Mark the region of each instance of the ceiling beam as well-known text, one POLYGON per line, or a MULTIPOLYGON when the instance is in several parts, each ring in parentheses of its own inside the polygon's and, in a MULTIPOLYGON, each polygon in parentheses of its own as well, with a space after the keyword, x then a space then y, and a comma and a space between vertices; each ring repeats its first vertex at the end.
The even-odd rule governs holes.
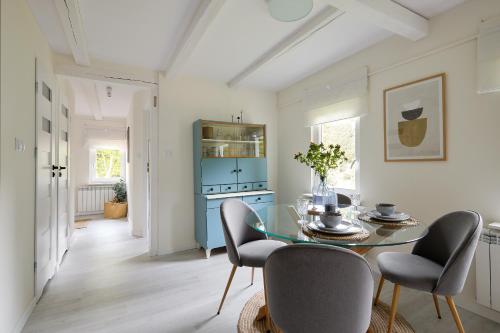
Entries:
POLYGON ((328 6, 321 11, 294 32, 265 53, 246 68, 235 76, 227 83, 229 87, 233 87, 256 71, 267 63, 279 57, 293 48, 308 38, 313 34, 327 25, 344 13, 344 12, 332 6, 328 6))
POLYGON ((428 20, 425 18, 390 0, 326 0, 329 4, 355 16, 362 21, 370 22, 384 29, 409 39, 415 41, 427 36, 428 32, 428 20))
POLYGON ((70 47, 74 60, 78 65, 85 66, 90 66, 90 58, 88 52, 86 38, 80 11, 79 0, 53 0, 58 13, 64 32, 67 41, 70 47))
POLYGON ((146 69, 138 67, 118 64, 96 60, 93 60, 92 65, 87 67, 75 64, 70 55, 54 54, 53 59, 55 73, 60 75, 71 76, 95 80, 132 85, 136 86, 153 87, 158 86, 158 75, 156 71, 146 69))
POLYGON ((102 112, 97 90, 97 86, 95 82, 85 80, 81 80, 77 83, 80 85, 80 89, 83 93, 89 109, 92 113, 95 120, 103 120, 102 112))
POLYGON ((166 75, 171 78, 177 75, 181 67, 190 56, 203 35, 219 13, 226 0, 202 0, 195 12, 188 26, 184 32, 173 53, 165 69, 166 75))

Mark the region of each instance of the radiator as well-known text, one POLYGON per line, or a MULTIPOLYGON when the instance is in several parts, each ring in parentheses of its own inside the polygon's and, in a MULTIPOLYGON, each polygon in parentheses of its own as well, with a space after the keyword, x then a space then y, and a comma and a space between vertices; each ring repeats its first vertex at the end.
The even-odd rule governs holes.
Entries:
POLYGON ((90 215, 103 213, 104 209, 104 202, 111 201, 114 197, 113 185, 99 185, 85 185, 80 187, 77 191, 77 209, 76 216, 86 215, 90 215))
POLYGON ((500 232, 493 230, 484 229, 480 238, 476 255, 476 294, 477 302, 482 305, 497 311, 500 311, 500 232))

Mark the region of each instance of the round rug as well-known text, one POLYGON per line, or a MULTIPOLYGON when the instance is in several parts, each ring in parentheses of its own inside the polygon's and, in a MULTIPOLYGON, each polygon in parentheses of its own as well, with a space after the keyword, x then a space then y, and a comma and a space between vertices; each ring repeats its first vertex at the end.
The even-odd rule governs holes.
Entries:
MULTIPOLYGON (((251 298, 245 305, 242 310, 238 321, 237 328, 239 333, 265 333, 264 320, 255 320, 260 307, 264 305, 264 295, 263 291, 260 291, 251 298)), ((387 330, 387 325, 390 312, 390 307, 384 303, 380 303, 376 306, 373 306, 372 310, 371 327, 373 333, 385 333, 387 330)), ((397 313, 392 332, 397 333, 415 333, 415 330, 411 326, 401 315, 397 313)), ((274 329, 273 333, 280 333, 280 329, 274 329)))

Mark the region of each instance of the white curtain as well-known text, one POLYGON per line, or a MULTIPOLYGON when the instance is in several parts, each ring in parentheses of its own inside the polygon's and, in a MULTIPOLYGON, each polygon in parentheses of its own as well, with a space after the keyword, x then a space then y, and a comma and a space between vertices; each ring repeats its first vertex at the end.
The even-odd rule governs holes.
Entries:
POLYGON ((309 88, 304 91, 305 118, 306 126, 312 126, 328 122, 360 116, 368 112, 368 105, 367 101, 368 89, 368 70, 366 66, 346 74, 337 76, 328 82, 309 88))
POLYGON ((478 93, 487 93, 500 91, 500 19, 494 19, 481 23, 477 46, 477 56, 478 74, 477 79, 478 89, 478 93))

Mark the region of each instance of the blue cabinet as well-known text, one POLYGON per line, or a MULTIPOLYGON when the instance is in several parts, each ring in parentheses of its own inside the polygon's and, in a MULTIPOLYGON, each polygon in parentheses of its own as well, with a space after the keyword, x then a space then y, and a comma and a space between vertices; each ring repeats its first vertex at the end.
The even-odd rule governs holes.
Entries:
POLYGON ((265 130, 265 125, 240 124, 199 120, 193 124, 193 143, 195 214, 195 238, 199 245, 205 249, 208 257, 211 249, 225 246, 220 215, 220 206, 225 199, 229 197, 243 200, 256 209, 259 209, 274 202, 273 191, 267 191, 267 168, 265 130))

